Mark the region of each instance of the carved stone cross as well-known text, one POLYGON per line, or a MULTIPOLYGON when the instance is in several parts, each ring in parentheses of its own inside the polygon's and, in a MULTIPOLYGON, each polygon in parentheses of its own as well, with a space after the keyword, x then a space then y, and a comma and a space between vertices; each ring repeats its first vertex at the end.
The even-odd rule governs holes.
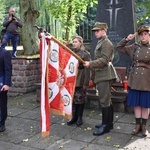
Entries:
POLYGON ((123 3, 119 2, 117 1, 119 0, 110 0, 110 4, 109 2, 106 6, 106 9, 105 10, 109 11, 110 17, 109 15, 110 19, 110 30, 115 31, 116 29, 117 19, 118 11, 123 8, 123 3))

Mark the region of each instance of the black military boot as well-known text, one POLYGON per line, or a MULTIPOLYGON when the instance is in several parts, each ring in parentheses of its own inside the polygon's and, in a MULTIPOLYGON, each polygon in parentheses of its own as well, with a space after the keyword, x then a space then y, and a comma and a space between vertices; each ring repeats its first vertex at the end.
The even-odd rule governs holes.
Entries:
POLYGON ((102 124, 98 129, 98 130, 93 132, 94 137, 95 136, 99 136, 104 134, 110 132, 109 121, 109 115, 110 111, 109 107, 106 107, 102 108, 102 117, 103 121, 102 119, 102 124))
POLYGON ((83 124, 83 120, 82 120, 84 108, 84 104, 79 104, 78 109, 78 118, 76 123, 78 127, 83 124))
POLYGON ((104 116, 102 114, 102 123, 97 124, 96 123, 95 128, 100 128, 103 124, 104 116))
POLYGON ((72 119, 67 122, 67 125, 71 125, 77 122, 78 116, 78 104, 73 104, 73 115, 72 119))
MULTIPOLYGON (((112 103, 109 108, 110 109, 109 120, 109 124, 110 130, 113 129, 113 125, 114 117, 114 111, 112 103)), ((100 128, 102 126, 103 122, 100 124, 95 125, 95 128, 100 128)), ((103 116, 102 115, 102 117, 103 117, 103 116)), ((103 118, 102 119, 103 121, 103 118)))

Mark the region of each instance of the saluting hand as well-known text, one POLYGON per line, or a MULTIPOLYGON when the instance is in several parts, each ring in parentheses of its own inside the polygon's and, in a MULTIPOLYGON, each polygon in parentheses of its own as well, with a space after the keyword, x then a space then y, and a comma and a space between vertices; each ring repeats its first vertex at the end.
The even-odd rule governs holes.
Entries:
POLYGON ((137 33, 136 31, 134 34, 129 34, 126 39, 128 41, 129 41, 136 37, 137 33))

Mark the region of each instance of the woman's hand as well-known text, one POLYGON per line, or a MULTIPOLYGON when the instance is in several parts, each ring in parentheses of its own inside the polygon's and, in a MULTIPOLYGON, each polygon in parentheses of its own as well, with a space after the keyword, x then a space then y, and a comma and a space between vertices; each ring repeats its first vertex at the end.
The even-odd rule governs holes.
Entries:
POLYGON ((83 65, 88 68, 90 64, 89 61, 85 61, 83 65))
POLYGON ((137 32, 133 33, 135 34, 129 34, 126 39, 128 41, 129 41, 136 37, 137 36, 137 32))

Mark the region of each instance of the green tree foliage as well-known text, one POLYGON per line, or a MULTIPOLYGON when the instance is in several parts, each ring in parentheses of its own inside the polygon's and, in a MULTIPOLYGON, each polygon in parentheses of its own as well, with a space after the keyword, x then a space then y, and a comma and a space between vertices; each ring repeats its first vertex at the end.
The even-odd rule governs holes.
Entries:
POLYGON ((45 6, 48 11, 49 11, 52 16, 60 22, 61 22, 62 27, 64 30, 64 39, 67 40, 68 40, 71 34, 71 32, 74 33, 76 28, 79 24, 80 20, 83 20, 86 12, 87 12, 87 8, 89 5, 92 6, 97 3, 97 0, 50 0, 45 6))
POLYGON ((45 6, 52 0, 36 0, 36 4, 38 9, 40 13, 40 16, 39 16, 37 24, 42 27, 44 28, 53 35, 57 38, 59 38, 59 40, 61 36, 62 38, 62 30, 61 23, 52 16, 46 8, 45 10, 45 6))
POLYGON ((4 19, 5 14, 6 6, 3 0, 0 0, 0 5, 1 3, 0 8, 0 32, 3 28, 2 23, 4 19))
POLYGON ((146 24, 144 23, 149 24, 150 22, 150 0, 136 0, 136 8, 137 20, 137 24, 146 24))
MULTIPOLYGON (((36 30, 32 28, 31 29, 31 24, 36 23, 36 24, 45 28, 49 26, 50 26, 50 30, 51 34, 55 36, 57 38, 67 40, 71 38, 71 36, 76 34, 76 29, 79 25, 80 24, 84 24, 93 25, 95 17, 95 15, 97 7, 98 0, 26 0, 0 0, 1 5, 0 6, 0 22, 1 25, 0 28, 1 31, 3 27, 2 24, 4 17, 8 12, 9 7, 14 7, 16 11, 16 15, 24 22, 24 14, 20 13, 29 9, 23 6, 21 12, 20 9, 19 2, 24 1, 24 3, 30 2, 30 3, 34 1, 34 9, 39 11, 40 14, 38 18, 36 18, 32 19, 35 16, 31 13, 30 19, 32 20, 32 22, 28 20, 26 24, 28 23, 29 27, 30 28, 26 27, 26 31, 21 33, 22 34, 21 36, 25 38, 25 37, 29 38, 32 34, 32 43, 36 43, 37 45, 37 37, 33 37, 38 35, 36 33, 35 35, 36 30), (90 7, 90 13, 88 12, 90 7), (89 23, 89 19, 90 17, 90 21, 89 23), (34 42, 33 41, 34 38, 34 42)), ((150 0, 135 0, 137 19, 137 23, 140 24, 150 24, 150 0)), ((26 54, 33 54, 37 52, 36 47, 32 52, 31 47, 33 47, 29 44, 27 40, 23 40, 22 43, 25 43, 22 45, 26 45, 25 52, 26 50, 28 51, 24 53, 26 54)))

